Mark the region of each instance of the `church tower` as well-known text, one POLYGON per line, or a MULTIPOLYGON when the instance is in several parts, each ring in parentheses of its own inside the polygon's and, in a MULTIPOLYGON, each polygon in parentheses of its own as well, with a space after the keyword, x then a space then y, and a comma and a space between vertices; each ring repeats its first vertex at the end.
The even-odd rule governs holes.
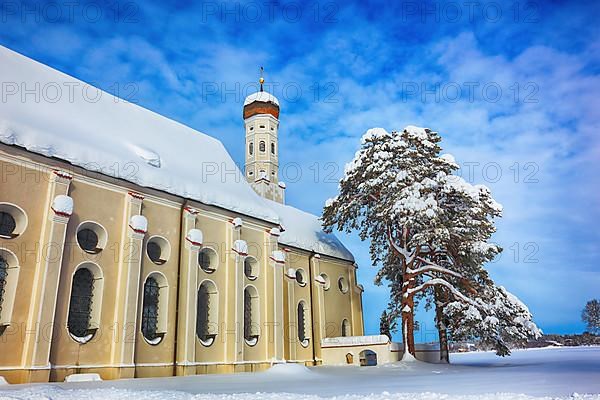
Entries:
POLYGON ((263 89, 264 81, 261 66, 260 91, 250 95, 245 99, 243 111, 246 144, 245 151, 245 177, 255 191, 263 197, 284 204, 284 196, 285 184, 279 181, 278 170, 279 165, 278 156, 278 133, 280 108, 277 98, 263 89))

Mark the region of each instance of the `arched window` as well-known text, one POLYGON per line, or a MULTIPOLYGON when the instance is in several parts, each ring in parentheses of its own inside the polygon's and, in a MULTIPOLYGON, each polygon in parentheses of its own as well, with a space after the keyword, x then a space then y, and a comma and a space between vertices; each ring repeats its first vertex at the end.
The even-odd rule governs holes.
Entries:
MULTIPOLYGON (((8 276, 9 266, 8 262, 5 258, 0 255, 0 318, 3 311, 3 305, 5 298, 5 290, 8 285, 8 276)), ((4 332, 5 325, 1 325, 0 328, 1 329, 0 334, 4 332)))
POLYGON ((249 154, 252 155, 253 155, 254 151, 254 147, 253 142, 250 142, 249 145, 249 154))
POLYGON ((273 143, 271 143, 271 154, 275 154, 275 144, 273 143))
POLYGON ((162 337, 158 333, 159 309, 160 289, 158 282, 154 277, 148 277, 144 285, 142 316, 141 330, 144 337, 151 343, 158 340, 162 337))
POLYGON ((259 144, 259 150, 262 154, 263 153, 266 151, 266 145, 265 141, 260 141, 259 144))
POLYGON ((350 328, 349 320, 345 319, 342 321, 341 328, 341 336, 345 337, 351 335, 350 328))
POLYGON ((78 338, 89 340, 94 333, 90 328, 90 322, 92 311, 92 306, 94 286, 94 275, 88 268, 80 268, 75 273, 73 277, 68 318, 68 329, 71 335, 78 338))
POLYGON ((12 319, 12 315, 18 280, 19 270, 18 260, 13 253, 5 249, 0 249, 0 334, 1 336, 10 324, 12 319))
POLYGON ((259 300, 256 288, 252 286, 247 286, 244 290, 244 336, 246 343, 252 346, 258 342, 259 334, 259 300))
POLYGON ((298 303, 297 311, 298 337, 301 344, 306 347, 308 344, 307 326, 306 305, 304 301, 298 303))
POLYGON ((217 334, 218 326, 218 295, 215 284, 210 281, 205 281, 199 286, 197 297, 197 309, 196 334, 201 343, 206 346, 212 345, 217 334))

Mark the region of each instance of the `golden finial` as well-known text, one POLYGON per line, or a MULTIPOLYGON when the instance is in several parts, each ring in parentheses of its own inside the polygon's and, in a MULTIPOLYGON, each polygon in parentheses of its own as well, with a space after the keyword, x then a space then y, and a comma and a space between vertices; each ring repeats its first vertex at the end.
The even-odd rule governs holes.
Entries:
POLYGON ((260 86, 260 91, 263 92, 263 85, 265 81, 263 76, 264 70, 264 69, 261 65, 260 70, 260 80, 259 78, 260 86))

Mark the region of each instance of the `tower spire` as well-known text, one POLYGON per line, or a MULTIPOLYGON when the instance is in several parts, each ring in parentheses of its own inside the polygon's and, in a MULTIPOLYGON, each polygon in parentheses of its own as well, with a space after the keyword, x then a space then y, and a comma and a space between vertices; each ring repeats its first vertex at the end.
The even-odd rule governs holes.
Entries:
POLYGON ((263 89, 264 80, 265 81, 263 76, 264 70, 264 69, 261 65, 260 70, 260 77, 259 81, 260 85, 260 92, 261 92, 265 91, 263 89))

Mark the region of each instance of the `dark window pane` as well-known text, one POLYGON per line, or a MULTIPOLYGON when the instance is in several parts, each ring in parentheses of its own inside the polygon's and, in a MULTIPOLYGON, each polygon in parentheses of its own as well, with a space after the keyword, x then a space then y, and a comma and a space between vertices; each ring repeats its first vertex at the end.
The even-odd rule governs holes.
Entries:
POLYGON ((245 275, 248 279, 252 279, 256 278, 256 275, 254 269, 254 265, 255 261, 247 257, 244 261, 244 271, 245 275))
POLYGON ((147 253, 149 258, 155 263, 159 264, 164 262, 164 260, 161 260, 161 247, 155 242, 151 241, 147 243, 147 253))
POLYGON ((0 212, 0 235, 5 236, 12 236, 16 228, 16 223, 12 215, 6 212, 0 212))
POLYGON ((0 317, 2 313, 2 307, 7 280, 8 274, 8 267, 9 267, 8 263, 4 258, 0 256, 0 317))
POLYGON ((77 239, 80 246, 83 250, 90 252, 96 252, 98 243, 98 236, 93 230, 89 229, 81 229, 77 234, 77 239))
POLYGON ((149 340, 153 340, 157 338, 159 307, 159 300, 160 288, 155 278, 149 276, 144 285, 144 296, 143 301, 142 322, 141 327, 143 336, 149 340))
POLYGON ((304 304, 299 302, 297 311, 298 315, 298 337, 301 342, 305 341, 306 337, 305 317, 305 313, 304 304))
POLYGON ((197 314, 196 333, 199 339, 206 341, 210 339, 209 324, 210 301, 210 297, 208 291, 207 285, 203 283, 200 287, 198 291, 197 304, 197 314))
POLYGON ((259 148, 260 152, 265 152, 266 150, 266 145, 264 141, 260 141, 259 144, 259 148))
POLYGON ((210 250, 203 250, 199 252, 198 257, 198 262, 201 268, 206 272, 214 272, 215 268, 211 264, 211 257, 210 250))
POLYGON ((86 268, 81 268, 74 274, 73 278, 68 319, 68 329, 71 334, 77 337, 84 337, 88 334, 93 298, 93 287, 94 281, 92 272, 86 268))
POLYGON ((247 341, 252 339, 251 325, 252 327, 252 307, 251 303, 252 299, 248 289, 244 290, 244 337, 247 341))

